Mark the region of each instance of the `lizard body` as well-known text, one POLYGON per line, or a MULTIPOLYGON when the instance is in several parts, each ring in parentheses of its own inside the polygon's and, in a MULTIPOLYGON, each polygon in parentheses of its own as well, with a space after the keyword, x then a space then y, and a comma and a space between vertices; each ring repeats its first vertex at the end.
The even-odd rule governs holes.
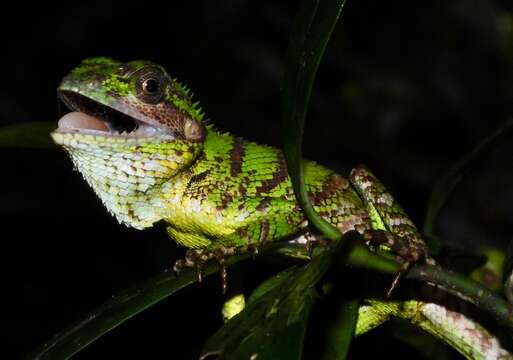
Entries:
MULTIPOLYGON (((178 243, 190 249, 240 248, 249 245, 258 246, 267 242, 299 236, 311 230, 295 198, 283 155, 280 150, 241 139, 203 124, 203 114, 196 103, 192 102, 188 89, 173 79, 158 65, 145 61, 123 63, 107 58, 86 59, 63 79, 58 89, 59 95, 73 112, 60 119, 58 129, 52 133, 53 140, 66 150, 76 166, 107 208, 120 222, 138 229, 148 228, 158 221, 166 222, 169 235, 178 243)), ((426 255, 425 246, 416 228, 399 205, 380 182, 365 167, 358 167, 351 172, 349 180, 318 164, 308 161, 305 165, 305 178, 310 197, 316 211, 343 233, 354 229, 362 233, 378 229, 392 235, 389 245, 394 249, 394 239, 400 239, 401 249, 395 249, 402 257, 415 261, 426 255)))
MULTIPOLYGON (((110 212, 122 223, 138 229, 147 228, 158 222, 166 222, 169 235, 176 241, 193 252, 198 250, 201 257, 206 252, 230 254, 227 250, 256 248, 267 242, 305 237, 313 232, 296 200, 282 152, 277 149, 247 141, 203 124, 203 114, 197 103, 193 103, 188 89, 169 76, 162 67, 147 61, 120 62, 107 58, 86 59, 63 79, 58 89, 59 96, 73 112, 61 117, 58 128, 50 135, 68 153, 76 167, 110 212)), ((421 259, 432 261, 426 254, 426 247, 414 224, 378 179, 367 169, 361 166, 352 170, 348 179, 314 162, 306 161, 304 167, 307 189, 315 210, 343 233, 353 230, 360 232, 370 243, 376 237, 402 259, 406 265, 421 259)), ((464 317, 460 317, 438 305, 407 301, 408 307, 392 303, 378 301, 360 308, 357 332, 362 333, 394 316, 406 318, 446 341, 469 358, 511 358, 484 329, 464 317)), ((185 259, 185 266, 197 265, 185 259)))

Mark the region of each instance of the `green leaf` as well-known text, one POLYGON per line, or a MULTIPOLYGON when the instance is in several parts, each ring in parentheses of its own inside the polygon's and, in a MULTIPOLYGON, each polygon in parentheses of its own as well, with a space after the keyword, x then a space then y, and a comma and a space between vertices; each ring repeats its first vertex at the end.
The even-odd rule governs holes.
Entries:
POLYGON ((454 358, 452 353, 449 347, 438 339, 421 329, 412 325, 412 324, 402 321, 394 321, 394 327, 393 336, 404 343, 407 344, 417 350, 427 360, 450 360, 454 358))
POLYGON ((482 284, 493 291, 500 292, 503 290, 503 279, 506 279, 503 274, 505 255, 503 251, 490 247, 482 247, 480 251, 486 260, 484 264, 472 272, 469 276, 472 279, 482 284))
MULTIPOLYGON (((95 310, 85 316, 73 326, 56 335, 52 339, 30 354, 26 359, 67 359, 97 339, 132 317, 190 284, 197 281, 197 269, 185 269, 180 275, 176 276, 172 270, 168 270, 140 284, 134 286, 122 292, 95 310)), ((202 269, 203 277, 213 274, 219 270, 217 264, 209 264, 202 269)), ((227 266, 249 257, 249 254, 229 258, 226 262, 227 266)))
POLYGON ((327 331, 327 341, 326 348, 323 359, 329 360, 333 359, 338 360, 346 359, 349 349, 351 343, 355 333, 355 329, 358 318, 359 303, 358 299, 349 299, 341 302, 337 313, 333 314, 334 320, 327 331))
POLYGON ((502 273, 502 278, 504 285, 504 291, 507 298, 510 304, 513 304, 513 240, 511 240, 506 251, 506 252, 503 264, 502 273))
POLYGON ((448 244, 448 243, 441 246, 437 257, 437 261, 440 265, 457 272, 465 274, 469 274, 473 271, 483 266, 487 262, 487 258, 483 253, 478 253, 476 248, 467 248, 453 244, 448 244))
POLYGON ((303 2, 291 36, 286 60, 282 98, 284 122, 287 132, 284 143, 284 152, 295 193, 302 208, 311 223, 317 228, 328 238, 334 240, 340 240, 341 236, 340 232, 333 226, 320 217, 315 211, 309 200, 303 175, 302 142, 304 123, 312 87, 320 61, 324 53, 325 48, 342 10, 345 0, 307 0, 303 2))
MULTIPOLYGON (((56 335, 30 354, 26 359, 67 359, 127 320, 197 280, 197 269, 184 270, 177 278, 172 271, 165 271, 157 276, 123 291, 101 306, 85 316, 67 329, 56 335)), ((348 256, 347 262, 354 266, 374 269, 390 273, 396 272, 399 267, 395 262, 385 259, 380 260, 380 256, 371 253, 363 244, 361 248, 355 245, 352 251, 344 253, 348 256)), ((253 293, 248 302, 252 302, 276 287, 281 288, 280 278, 284 280, 288 279, 287 272, 298 269, 288 269, 265 282, 253 293)), ((282 252, 286 254, 293 251, 299 251, 295 245, 286 243, 272 243, 259 253, 264 254, 268 252, 273 256, 282 252), (289 247, 290 251, 283 251, 289 247)), ((243 254, 226 259, 226 267, 252 256, 250 254, 243 254)), ((217 265, 211 264, 202 269, 202 273, 204 277, 218 271, 217 265)), ((347 233, 348 241, 344 242, 344 247, 349 246, 359 239, 351 239, 351 233, 347 233)), ((331 251, 324 248, 318 248, 316 259, 331 251)), ((304 245, 300 251, 305 252, 304 245)), ((323 265, 328 266, 329 260, 323 265)))
POLYGON ((440 211, 445 204, 455 188, 462 179, 465 172, 479 156, 493 147, 503 136, 507 134, 513 124, 513 119, 510 119, 500 126, 477 145, 473 150, 468 153, 459 161, 450 168, 443 176, 438 179, 433 188, 430 197, 427 207, 426 214, 424 221, 423 232, 427 237, 428 243, 433 250, 438 251, 440 244, 438 239, 434 237, 434 222, 440 211))
POLYGON ((502 269, 503 279, 507 279, 505 278, 510 275, 513 271, 513 240, 511 240, 506 251, 502 269))
POLYGON ((276 274, 267 280, 262 283, 259 287, 254 290, 248 300, 248 304, 253 302, 260 298, 267 293, 275 288, 280 286, 291 276, 297 271, 297 266, 293 266, 280 272, 276 274))
POLYGON ((263 283, 251 297, 246 309, 231 319, 207 341, 203 349, 201 359, 206 358, 211 355, 219 355, 218 359, 249 359, 255 357, 259 360, 276 359, 301 359, 304 336, 310 310, 317 296, 314 286, 321 278, 329 266, 333 251, 325 251, 303 267, 292 267, 263 283))
POLYGON ((0 147, 25 148, 55 148, 55 145, 48 134, 56 128, 56 122, 31 122, 29 123, 25 123, 3 127, 0 128, 0 147))

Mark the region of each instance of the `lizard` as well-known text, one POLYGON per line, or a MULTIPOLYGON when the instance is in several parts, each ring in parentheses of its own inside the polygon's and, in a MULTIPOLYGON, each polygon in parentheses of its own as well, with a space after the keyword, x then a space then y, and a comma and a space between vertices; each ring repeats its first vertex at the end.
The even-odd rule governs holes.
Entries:
MULTIPOLYGON (((295 197, 283 153, 279 149, 255 143, 216 129, 204 121, 204 114, 197 102, 193 102, 190 90, 155 63, 143 60, 123 63, 107 57, 85 59, 63 79, 57 89, 58 95, 71 111, 59 119, 57 129, 50 134, 56 144, 66 151, 74 164, 111 214, 121 223, 136 229, 148 228, 159 222, 164 222, 170 237, 188 250, 185 260, 177 262, 176 269, 186 266, 200 266, 203 262, 239 252, 254 251, 270 242, 284 240, 302 242, 318 238, 302 211, 295 197)), ((384 245, 402 261, 404 271, 413 263, 420 261, 432 262, 422 237, 403 209, 380 181, 364 166, 355 167, 346 178, 312 161, 304 161, 306 185, 313 207, 322 217, 344 233, 355 231, 360 232, 367 243, 384 245)), ((360 308, 356 334, 365 332, 385 321, 391 316, 406 318, 452 345, 467 358, 511 358, 510 354, 499 346, 491 334, 466 318, 449 314, 443 306, 412 301, 404 303, 371 302, 360 308), (476 329, 471 334, 466 329, 476 329)))
MULTIPOLYGON (((107 57, 85 59, 63 79, 57 89, 59 97, 71 111, 58 120, 58 128, 50 134, 54 141, 68 153, 76 167, 109 211, 123 224, 138 229, 144 229, 163 221, 171 238, 188 250, 185 260, 176 263, 176 270, 251 249, 255 251, 267 243, 287 239, 303 242, 316 236, 296 200, 282 150, 258 144, 219 130, 205 122, 204 113, 197 102, 193 102, 190 90, 158 65, 149 61, 139 60, 124 63, 107 57)), ((378 242, 391 249, 406 266, 426 258, 427 248, 416 227, 384 185, 364 166, 355 167, 347 178, 312 161, 305 161, 304 170, 309 196, 315 210, 343 233, 357 230, 369 242, 378 242)))

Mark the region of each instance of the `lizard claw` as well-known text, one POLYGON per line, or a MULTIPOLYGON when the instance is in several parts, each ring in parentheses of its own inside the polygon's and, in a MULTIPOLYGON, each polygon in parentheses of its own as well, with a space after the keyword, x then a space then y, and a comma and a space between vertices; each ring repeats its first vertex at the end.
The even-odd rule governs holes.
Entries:
POLYGON ((410 262, 404 262, 401 267, 399 271, 395 276, 393 281, 388 290, 385 297, 388 300, 391 296, 392 292, 396 289, 398 285, 400 280, 405 272, 409 269, 412 263, 410 262))
POLYGON ((202 265, 198 264, 197 267, 197 280, 200 284, 202 281, 202 265))
POLYGON ((196 268, 197 272, 197 281, 202 282, 203 277, 202 270, 204 265, 209 261, 215 261, 219 265, 222 283, 222 293, 225 294, 227 290, 227 272, 225 264, 225 257, 236 254, 236 249, 231 248, 220 250, 212 250, 198 249, 188 250, 184 259, 176 261, 173 268, 174 272, 178 275, 186 268, 196 268))

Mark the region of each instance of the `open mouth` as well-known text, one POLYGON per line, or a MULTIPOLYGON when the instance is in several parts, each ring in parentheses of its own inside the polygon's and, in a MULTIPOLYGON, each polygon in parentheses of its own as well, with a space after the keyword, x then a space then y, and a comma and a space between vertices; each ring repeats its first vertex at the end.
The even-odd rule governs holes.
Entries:
POLYGON ((59 91, 59 97, 72 112, 64 115, 58 122, 58 132, 71 133, 92 134, 96 135, 139 138, 144 137, 152 137, 160 134, 169 136, 171 134, 163 133, 162 129, 157 128, 113 108, 102 104, 75 92, 69 91, 59 91))

